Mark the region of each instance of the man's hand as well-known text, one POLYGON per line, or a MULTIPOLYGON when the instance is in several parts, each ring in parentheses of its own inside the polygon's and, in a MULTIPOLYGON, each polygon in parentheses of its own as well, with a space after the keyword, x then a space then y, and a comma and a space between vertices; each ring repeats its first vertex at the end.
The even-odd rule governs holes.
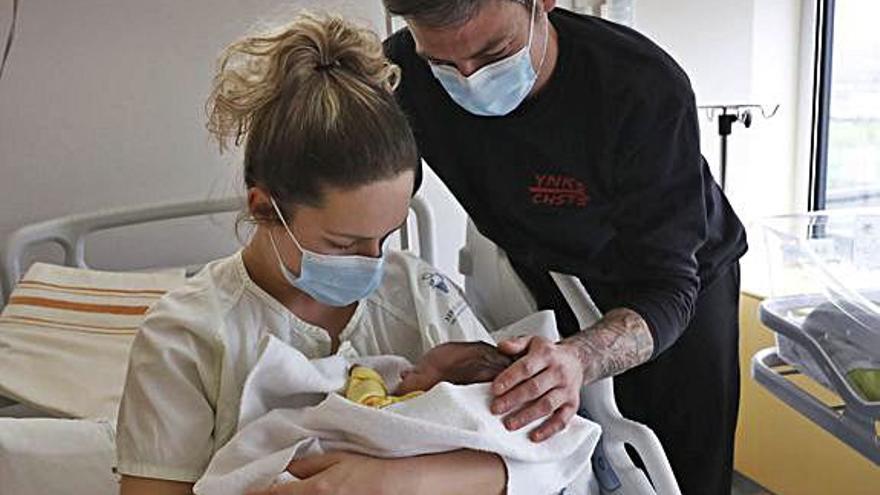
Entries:
POLYGON ((603 319, 590 328, 571 336, 556 344, 540 337, 519 337, 499 343, 498 348, 507 355, 516 356, 527 353, 494 379, 492 387, 495 398, 492 404, 493 414, 508 414, 503 420, 509 430, 516 430, 542 417, 550 417, 529 435, 533 441, 542 441, 562 430, 580 407, 580 387, 600 379, 621 373, 647 361, 653 353, 653 339, 647 324, 639 314, 627 308, 619 308, 608 312, 603 319))
POLYGON ((580 402, 580 390, 584 377, 584 365, 575 349, 562 343, 556 344, 543 337, 517 337, 499 343, 498 349, 512 357, 528 352, 494 379, 492 390, 496 397, 491 405, 494 414, 508 414, 504 419, 505 426, 510 430, 516 430, 542 417, 550 417, 529 434, 533 441, 542 441, 562 430, 576 413, 580 402))

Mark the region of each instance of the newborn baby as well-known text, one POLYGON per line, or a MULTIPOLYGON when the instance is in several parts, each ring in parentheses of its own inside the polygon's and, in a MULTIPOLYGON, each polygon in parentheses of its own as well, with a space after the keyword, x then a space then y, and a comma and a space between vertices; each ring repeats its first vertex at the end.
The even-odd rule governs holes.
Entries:
POLYGON ((421 395, 442 381, 457 385, 466 385, 490 382, 513 362, 513 359, 500 352, 496 347, 484 342, 448 342, 435 347, 423 355, 415 366, 401 372, 401 381, 393 395, 389 394, 384 380, 378 372, 366 366, 352 366, 344 392, 345 398, 363 405, 380 408, 421 395))
POLYGON ((562 432, 539 444, 528 439, 529 426, 511 433, 489 409, 492 396, 489 382, 512 362, 492 345, 480 342, 458 342, 435 345, 415 365, 398 356, 345 357, 341 354, 314 360, 270 335, 261 355, 244 385, 237 433, 215 456, 194 489, 195 494, 238 495, 293 478, 285 469, 292 460, 334 451, 346 451, 387 458, 406 457, 468 449, 495 453, 504 461, 508 477, 508 495, 551 495, 567 487, 566 493, 580 494, 590 473, 590 457, 600 435, 600 426, 577 416, 562 432))

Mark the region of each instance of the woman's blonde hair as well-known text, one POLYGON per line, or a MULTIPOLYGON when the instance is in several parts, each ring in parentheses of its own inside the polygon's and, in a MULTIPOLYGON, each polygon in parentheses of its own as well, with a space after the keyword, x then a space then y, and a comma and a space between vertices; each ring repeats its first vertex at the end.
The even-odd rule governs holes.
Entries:
POLYGON ((325 187, 350 188, 393 177, 418 166, 417 147, 405 115, 395 101, 393 92, 399 81, 400 70, 385 58, 380 40, 372 31, 352 24, 338 16, 303 13, 274 33, 246 37, 228 46, 220 57, 211 95, 207 103, 208 129, 220 144, 221 151, 244 144, 244 176, 247 187, 261 186, 283 205, 319 205, 325 187))

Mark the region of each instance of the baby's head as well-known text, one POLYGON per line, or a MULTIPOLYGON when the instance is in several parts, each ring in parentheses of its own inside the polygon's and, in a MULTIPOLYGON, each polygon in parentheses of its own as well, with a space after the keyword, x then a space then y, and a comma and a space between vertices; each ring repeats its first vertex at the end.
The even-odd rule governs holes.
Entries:
POLYGON ((512 363, 513 359, 500 352, 495 346, 482 342, 451 342, 439 345, 424 354, 414 367, 402 373, 402 380, 395 393, 401 395, 416 391, 426 391, 438 383, 444 381, 459 385, 487 382, 491 381, 512 363))

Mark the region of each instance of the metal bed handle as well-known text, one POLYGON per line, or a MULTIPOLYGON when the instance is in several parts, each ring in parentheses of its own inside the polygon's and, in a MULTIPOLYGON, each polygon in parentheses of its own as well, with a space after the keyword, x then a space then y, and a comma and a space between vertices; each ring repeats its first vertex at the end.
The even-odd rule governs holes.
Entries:
POLYGON ((243 198, 232 197, 228 198, 167 203, 147 206, 129 207, 82 214, 71 215, 26 226, 14 232, 7 241, 2 257, 3 266, 2 289, 4 303, 23 272, 22 262, 27 251, 35 245, 48 242, 53 242, 61 246, 64 252, 64 265, 83 268, 88 268, 85 258, 85 237, 91 233, 121 227, 172 219, 231 212, 240 209, 243 205, 243 198))
MULTIPOLYGON (((627 478, 626 486, 638 486, 640 493, 649 493, 653 483, 653 491, 660 495, 677 495, 681 493, 661 443, 654 432, 646 426, 623 417, 614 401, 613 378, 609 377, 593 383, 582 388, 581 395, 582 406, 586 409, 591 417, 604 426, 603 431, 601 456, 607 457, 611 466, 616 466, 609 475, 627 478), (650 484, 641 471, 631 461, 625 447, 626 443, 630 445, 638 452, 650 477, 650 484)), ((581 328, 587 328, 597 321, 601 314, 578 278, 557 273, 551 273, 552 278, 559 288, 566 301, 574 313, 581 328)), ((594 467, 602 487, 611 490, 615 485, 620 486, 619 480, 603 478, 604 467, 601 460, 597 463, 594 457, 594 467)))
MULTIPOLYGON (((435 227, 436 223, 433 211, 425 198, 420 193, 412 198, 410 206, 416 220, 417 236, 419 243, 419 254, 420 258, 430 265, 434 266, 436 249, 435 242, 435 227)), ((410 239, 408 222, 406 222, 401 229, 401 245, 402 249, 406 250, 410 249, 410 239)))

